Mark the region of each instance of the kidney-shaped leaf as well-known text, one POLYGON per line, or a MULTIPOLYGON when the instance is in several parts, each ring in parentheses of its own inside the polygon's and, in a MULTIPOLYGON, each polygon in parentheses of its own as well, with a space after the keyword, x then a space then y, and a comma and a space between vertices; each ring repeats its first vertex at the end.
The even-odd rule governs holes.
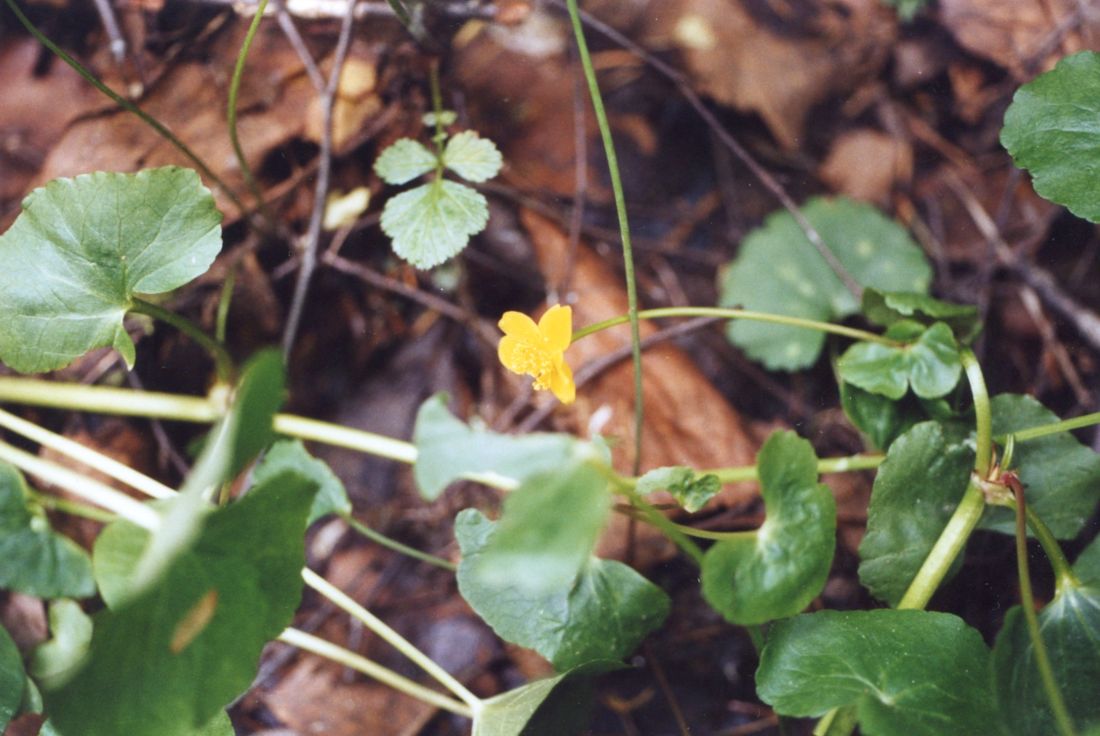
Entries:
POLYGON ((1031 173, 1035 190, 1044 198, 1065 206, 1073 213, 1094 222, 1100 221, 1100 61, 1100 54, 1084 51, 1061 59, 1055 68, 1018 89, 1006 113, 1000 140, 1018 165, 1031 173))
POLYGON ((135 358, 135 347, 123 327, 123 318, 136 294, 156 294, 178 288, 205 272, 221 248, 220 217, 213 199, 194 171, 173 166, 127 174, 99 172, 68 179, 57 179, 32 192, 22 203, 23 210, 7 233, 0 235, 0 361, 19 372, 40 372, 60 368, 95 347, 114 346, 131 366, 135 358))
POLYGON ((869 610, 865 611, 826 611, 802 615, 776 623, 768 634, 757 674, 758 694, 780 714, 804 717, 820 716, 834 708, 856 705, 861 732, 867 736, 990 736, 995 718, 990 690, 990 654, 979 633, 953 615, 921 611, 869 610))
POLYGON ((936 398, 946 395, 955 387, 961 374, 961 365, 957 343, 951 330, 945 323, 939 322, 925 329, 917 323, 906 320, 894 324, 887 332, 888 337, 898 336, 909 344, 897 346, 868 342, 858 342, 847 349, 837 363, 839 375, 846 382, 870 392, 880 394, 894 400, 902 399, 910 386, 915 394, 922 398, 936 398))
MULTIPOLYGON (((837 320, 857 312, 859 304, 788 212, 780 212, 770 215, 762 226, 748 235, 742 243, 740 253, 720 277, 720 304, 822 321, 837 320)), ((802 212, 823 238, 845 270, 859 285, 894 291, 926 292, 931 278, 931 270, 922 252, 903 228, 871 206, 842 198, 816 198, 808 202, 802 212)), ((824 334, 816 330, 737 320, 728 327, 728 339, 771 369, 796 370, 813 365, 823 345, 824 334)))
MULTIPOLYGON (((262 647, 288 625, 301 597, 300 571, 304 562, 303 535, 315 484, 287 471, 254 488, 241 501, 208 514, 194 543, 175 558, 155 584, 135 597, 121 596, 120 607, 97 613, 88 663, 61 688, 45 691, 47 711, 63 736, 183 736, 206 724, 251 682, 262 647)), ((142 545, 133 539, 147 534, 128 523, 127 528, 98 539, 95 552, 97 575, 117 574, 127 566, 118 558, 128 556, 132 568, 142 545), (102 556, 115 557, 113 566, 98 565, 102 556)), ((125 580, 104 581, 104 590, 124 591, 125 580)))
POLYGON ((817 460, 810 443, 791 432, 776 432, 768 439, 758 454, 758 471, 767 517, 760 529, 715 544, 706 553, 702 569, 703 593, 708 602, 732 623, 748 625, 792 615, 804 609, 820 592, 826 580, 835 548, 836 513, 835 502, 829 488, 817 482, 817 460))
POLYGON ((489 584, 477 573, 481 555, 492 536, 496 525, 476 510, 466 509, 455 520, 455 533, 463 554, 456 577, 463 599, 506 641, 536 650, 550 661, 559 672, 597 660, 618 660, 630 654, 647 634, 665 620, 670 604, 666 594, 631 568, 619 562, 590 558, 576 579, 534 596, 510 582, 489 584))
POLYGON ((32 506, 25 482, 18 470, 5 463, 0 463, 0 561, 0 588, 17 591, 44 598, 91 596, 95 591, 91 563, 87 553, 70 539, 53 531, 44 512, 32 506))
POLYGON ((974 453, 965 443, 961 432, 947 431, 937 422, 925 422, 915 426, 894 441, 877 473, 868 510, 867 530, 859 549, 861 560, 859 571, 860 581, 877 597, 895 606, 902 597, 943 530, 966 489, 974 462, 974 453))
MULTIPOLYGON (((1027 502, 1060 540, 1075 537, 1096 508, 1100 495, 1100 454, 1077 441, 1070 433, 1065 432, 1016 443, 1013 463, 1026 490, 1027 502)), ((1059 417, 1029 395, 1001 394, 992 398, 993 434, 997 436, 1059 421, 1059 417)), ((1015 534, 1014 514, 1010 509, 993 507, 988 509, 981 522, 981 527, 1008 534, 1015 534)))

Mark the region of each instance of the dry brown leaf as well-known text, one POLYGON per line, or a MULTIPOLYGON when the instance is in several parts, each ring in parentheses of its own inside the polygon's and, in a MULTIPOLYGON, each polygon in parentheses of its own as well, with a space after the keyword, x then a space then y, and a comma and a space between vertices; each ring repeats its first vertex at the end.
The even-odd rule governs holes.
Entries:
POLYGON ((841 0, 832 4, 799 4, 808 8, 805 12, 751 11, 748 3, 731 0, 655 0, 645 43, 650 47, 679 49, 697 89, 720 103, 760 114, 782 147, 793 150, 799 146, 807 113, 815 104, 852 89, 882 68, 896 33, 896 19, 880 0, 841 0))
POLYGON ((872 129, 854 129, 844 133, 835 140, 829 153, 819 172, 820 177, 836 191, 854 198, 883 205, 887 204, 895 185, 908 183, 912 176, 913 158, 912 148, 909 142, 872 129))
POLYGON ((1017 77, 1023 79, 1050 68, 1062 56, 1094 46, 1100 31, 1100 20, 1076 22, 1067 29, 1062 28, 1079 10, 1080 3, 1073 0, 940 0, 940 20, 962 46, 973 53, 1009 69, 1017 77))

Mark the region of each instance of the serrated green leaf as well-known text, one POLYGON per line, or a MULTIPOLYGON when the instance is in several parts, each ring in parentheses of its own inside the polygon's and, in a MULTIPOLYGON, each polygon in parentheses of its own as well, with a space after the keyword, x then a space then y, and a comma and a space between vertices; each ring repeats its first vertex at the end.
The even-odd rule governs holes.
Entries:
POLYGON ((618 667, 617 663, 598 663, 580 667, 553 677, 535 681, 483 701, 483 707, 474 719, 471 736, 557 736, 581 732, 591 697, 590 679, 594 676, 618 667))
POLYGON ((817 458, 810 444, 791 432, 775 432, 758 453, 758 471, 767 517, 759 530, 716 543, 706 553, 702 568, 702 588, 705 599, 730 622, 743 625, 756 624, 795 614, 804 609, 820 592, 827 578, 835 548, 836 516, 835 502, 829 488, 817 482, 817 458))
POLYGON ((937 422, 925 422, 915 426, 894 441, 877 473, 868 510, 867 531, 860 545, 859 580, 878 598, 895 606, 902 597, 954 511, 968 484, 975 454, 966 444, 961 432, 947 431, 937 422))
POLYGON ((476 183, 484 182, 496 176, 503 165, 502 155, 492 141, 481 137, 474 131, 463 131, 454 136, 447 142, 443 155, 443 162, 447 168, 468 181, 476 183))
POLYGON ((887 292, 868 287, 863 293, 861 311, 871 322, 886 327, 904 319, 914 320, 929 326, 937 322, 943 322, 949 326, 957 339, 965 344, 971 341, 981 329, 980 316, 975 306, 956 304, 939 300, 925 294, 912 292, 887 292))
POLYGON ((392 185, 404 184, 435 169, 438 162, 436 154, 417 141, 407 138, 401 138, 386 148, 378 157, 374 166, 375 173, 385 182, 392 185))
POLYGON ((450 483, 471 475, 494 475, 515 484, 532 475, 550 472, 589 454, 580 448, 584 443, 567 434, 534 433, 516 437, 495 433, 477 424, 468 425, 451 414, 446 405, 446 394, 437 394, 423 403, 418 411, 413 433, 413 442, 417 449, 417 457, 414 467, 414 477, 421 494, 427 500, 435 500, 450 483))
POLYGON ((394 252, 400 257, 420 269, 432 268, 455 256, 465 248, 471 236, 482 231, 488 220, 488 203, 481 194, 464 184, 438 179, 388 199, 381 220, 382 230, 392 239, 394 252))
POLYGON ((590 461, 573 461, 553 471, 531 476, 505 498, 501 516, 494 533, 481 551, 474 579, 489 587, 512 586, 520 593, 532 596, 552 593, 573 584, 588 563, 600 533, 606 524, 611 499, 604 474, 590 461))
POLYGON ((1100 54, 1084 51, 1059 60, 1055 68, 1019 88, 1006 112, 1000 140, 1018 166, 1030 172, 1036 192, 1047 199, 1064 206, 1080 217, 1096 222, 1100 221, 1100 61, 1100 54))
POLYGON ((87 597, 96 593, 90 560, 86 552, 70 539, 52 530, 45 512, 31 503, 31 498, 22 475, 13 466, 0 462, 0 559, 4 560, 0 568, 0 588, 16 591, 44 598, 67 597, 87 597))
POLYGON ((780 714, 792 716, 820 716, 835 707, 856 706, 862 735, 870 736, 989 736, 996 717, 988 684, 990 680, 990 654, 978 632, 953 615, 921 611, 869 610, 865 611, 824 611, 777 622, 769 631, 757 674, 758 694, 780 714))
POLYGON ((638 479, 635 491, 642 496, 659 491, 668 491, 683 508, 690 513, 697 512, 721 490, 721 482, 715 474, 698 475, 693 469, 685 466, 667 466, 650 470, 638 479))
POLYGON ((327 464, 311 455, 300 440, 283 440, 272 445, 253 471, 253 482, 258 484, 270 477, 286 470, 292 470, 302 476, 313 480, 319 488, 314 500, 307 523, 311 524, 315 521, 329 514, 351 514, 352 505, 347 495, 344 485, 327 464))
MULTIPOLYGON (((316 485, 289 471, 258 485, 239 501, 208 514, 194 543, 175 557, 165 574, 136 598, 124 598, 118 607, 97 614, 87 665, 61 688, 44 692, 48 711, 59 732, 65 736, 188 736, 214 719, 220 709, 251 684, 262 647, 288 625, 300 601, 302 582, 299 574, 304 561, 303 534, 316 485)), ((124 551, 110 550, 116 556, 141 547, 127 536, 147 537, 147 532, 125 522, 114 522, 127 529, 97 540, 95 557, 109 553, 104 546, 124 541, 124 551)), ((105 582, 105 590, 120 590, 125 582, 105 582)), ((97 575, 105 568, 97 564, 97 575)))
MULTIPOLYGON (((1100 682, 1100 588, 1068 585, 1038 614, 1041 636, 1046 647, 1054 677, 1073 722, 1078 729, 1100 726, 1100 701, 1097 697, 1097 687, 1100 682)), ((1010 610, 993 649, 994 676, 998 706, 1005 731, 1010 734, 1024 736, 1059 732, 1051 711, 1035 660, 1035 654, 1022 611, 1017 605, 1010 610)))
POLYGON ((18 710, 23 699, 26 683, 26 678, 21 655, 15 643, 5 628, 0 625, 0 729, 4 729, 18 710))
MULTIPOLYGON (((842 380, 870 392, 883 395, 893 400, 901 399, 911 385, 915 394, 922 398, 939 398, 950 392, 958 382, 962 370, 958 346, 950 328, 941 321, 922 331, 915 341, 900 347, 870 342, 858 342, 849 347, 838 361, 837 368, 842 380)), ((888 336, 897 329, 918 323, 902 321, 891 326, 888 336)))
MULTIPOLYGON (((739 255, 720 276, 720 304, 814 320, 835 321, 857 312, 859 304, 809 241, 790 213, 778 212, 768 216, 763 225, 744 238, 739 255)), ((840 263, 861 286, 893 291, 927 292, 932 272, 920 249, 900 226, 869 205, 842 198, 814 198, 805 205, 802 212, 823 237, 840 263)), ((796 370, 810 366, 817 360, 825 335, 815 330, 739 320, 729 323, 728 339, 771 369, 796 370)))
POLYGON ((496 525, 476 510, 466 509, 455 518, 455 534, 462 551, 462 560, 456 573, 459 591, 472 608, 505 640, 537 651, 552 663, 556 670, 563 671, 598 660, 619 660, 631 653, 648 633, 660 625, 667 616, 670 603, 667 594, 621 562, 590 558, 576 579, 558 588, 531 595, 511 582, 487 584, 479 571, 481 556, 493 535, 496 525))
POLYGON ((82 664, 87 653, 93 632, 93 623, 76 602, 70 599, 57 599, 49 603, 49 621, 51 638, 35 648, 29 663, 29 671, 41 686, 49 688, 60 687, 73 675, 82 664))
MULTIPOLYGON (((1100 455, 1080 443, 1070 433, 1066 432, 1016 443, 1013 464, 1025 488, 1028 504, 1060 540, 1075 537, 1096 508, 1100 495, 1100 455)), ((991 400, 994 436, 1001 436, 1015 431, 1060 421, 1057 416, 1032 397, 1023 395, 1001 394, 991 400)), ((1011 535, 1015 533, 1015 514, 1007 508, 989 508, 982 519, 981 527, 1011 535)))
POLYGON ((20 215, 0 240, 0 360, 18 372, 42 372, 63 367, 95 347, 114 346, 132 366, 135 347, 123 327, 123 318, 136 294, 159 294, 183 285, 205 272, 221 248, 220 217, 211 195, 194 171, 171 166, 128 174, 99 172, 68 179, 55 179, 24 198, 20 215))

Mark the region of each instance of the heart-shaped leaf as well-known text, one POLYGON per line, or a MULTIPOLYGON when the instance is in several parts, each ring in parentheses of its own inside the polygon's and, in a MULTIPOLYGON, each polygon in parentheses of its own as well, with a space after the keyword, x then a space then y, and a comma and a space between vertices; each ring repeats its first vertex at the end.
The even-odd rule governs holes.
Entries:
POLYGON ((19 471, 5 463, 0 463, 0 560, 0 588, 17 591, 44 598, 67 597, 88 597, 95 593, 91 562, 86 552, 70 539, 53 531, 44 511, 31 502, 30 494, 19 471))
POLYGON ((40 372, 61 368, 93 348, 113 345, 131 366, 135 358, 135 347, 123 327, 123 318, 136 294, 157 294, 180 287, 205 272, 221 248, 220 215, 210 194, 194 171, 173 166, 127 174, 98 172, 69 179, 57 179, 32 192, 22 203, 23 210, 7 233, 0 235, 0 361, 19 372, 40 372))
POLYGON ((496 525, 476 510, 468 509, 456 516, 455 533, 463 553, 457 574, 459 590, 471 607, 506 641, 536 650, 550 661, 559 672, 598 660, 619 660, 631 653, 646 635, 664 621, 670 606, 667 594, 621 562, 590 558, 576 579, 556 589, 532 595, 510 582, 489 584, 478 571, 482 553, 492 538, 496 525))
POLYGON ((880 609, 867 611, 826 611, 801 615, 776 623, 769 631, 757 674, 758 695, 784 716, 817 717, 836 707, 856 706, 862 735, 870 736, 989 736, 996 718, 990 691, 990 654, 979 633, 953 615, 921 611, 880 609))
POLYGON ((703 593, 708 602, 730 622, 743 625, 756 624, 792 615, 804 609, 820 592, 827 578, 835 548, 836 514, 835 502, 829 488, 817 482, 817 458, 810 443, 791 432, 775 432, 766 442, 758 454, 758 472, 767 518, 759 530, 737 534, 736 538, 718 542, 707 551, 702 568, 703 593))
MULTIPOLYGON (((857 312, 860 305, 788 212, 770 214, 763 225, 744 238, 739 255, 720 276, 720 304, 821 321, 836 321, 857 312)), ((904 229, 871 206, 842 198, 818 198, 810 200, 803 209, 804 215, 819 232, 839 262, 859 285, 891 291, 927 292, 932 272, 923 254, 904 229)), ((728 327, 728 339, 771 369, 799 370, 815 363, 824 341, 824 334, 816 330, 737 320, 728 327)))
POLYGON ((907 341, 906 345, 894 346, 871 342, 858 342, 848 348, 838 361, 837 368, 842 380, 867 391, 885 396, 893 400, 901 399, 911 385, 916 396, 927 399, 942 397, 955 387, 961 374, 961 365, 958 346, 950 328, 940 321, 925 329, 918 323, 906 320, 897 322, 889 328, 885 336, 907 341))
POLYGON ((1061 59, 1055 68, 1019 88, 1006 112, 1000 140, 1019 166, 1030 172, 1035 190, 1046 199, 1062 205, 1078 216, 1096 222, 1100 221, 1100 186, 1096 174, 1100 159, 1100 54, 1084 51, 1061 59))

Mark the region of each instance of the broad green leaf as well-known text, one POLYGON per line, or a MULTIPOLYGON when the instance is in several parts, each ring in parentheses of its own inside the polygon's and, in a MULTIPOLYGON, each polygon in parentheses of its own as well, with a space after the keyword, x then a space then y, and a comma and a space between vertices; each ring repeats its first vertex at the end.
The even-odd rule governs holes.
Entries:
POLYGON ((974 461, 974 453, 965 443, 965 438, 935 422, 925 422, 915 426, 894 441, 876 475, 868 511, 867 530, 859 549, 861 561, 859 568, 860 580, 875 596, 893 606, 898 603, 938 538, 966 489, 974 461))
MULTIPOLYGON (((304 561, 303 534, 316 485, 293 472, 285 472, 255 487, 239 501, 206 515, 195 543, 176 556, 162 577, 136 597, 125 597, 117 607, 96 614, 88 664, 61 688, 44 692, 48 712, 59 732, 65 736, 188 736, 208 722, 251 683, 262 647, 287 627, 300 600, 302 584, 300 573, 304 561)), ((145 536, 146 532, 124 522, 114 522, 130 529, 98 540, 94 557, 138 549, 141 545, 127 542, 121 552, 104 547, 119 544, 120 535, 145 536)), ((123 589, 125 581, 104 581, 106 590, 123 589)))
MULTIPOLYGON (((860 304, 809 241, 790 213, 778 212, 769 216, 762 225, 743 240, 739 255, 720 275, 720 303, 724 306, 741 306, 747 309, 823 321, 837 321, 857 312, 860 304)), ((932 272, 921 250, 900 226, 869 205, 842 198, 814 198, 803 209, 804 216, 813 224, 847 272, 862 286, 892 291, 927 292, 932 272)), ((817 360, 825 335, 815 330, 739 320, 729 323, 728 339, 771 369, 796 370, 810 366, 817 360)))
POLYGON ((990 690, 990 655, 979 633, 954 615, 912 610, 878 610, 862 611, 822 611, 777 622, 769 631, 757 674, 758 695, 784 716, 819 717, 833 708, 856 705, 862 735, 871 736, 990 736, 995 718, 990 690))
POLYGON ((344 485, 327 464, 311 455, 300 440, 283 440, 273 444, 253 472, 253 483, 259 483, 286 470, 292 470, 316 483, 319 489, 312 506, 308 520, 308 525, 327 514, 351 514, 352 505, 347 495, 344 485))
POLYGON ((446 167, 468 181, 478 183, 486 181, 496 176, 502 167, 503 161, 501 154, 492 141, 479 137, 475 131, 463 131, 452 137, 447 143, 443 153, 443 162, 446 167))
MULTIPOLYGON (((1060 540, 1075 537, 1096 508, 1100 495, 1100 455, 1077 441, 1069 432, 1016 443, 1013 464, 1025 488, 1028 504, 1060 540)), ((1030 396, 1003 394, 992 398, 993 434, 998 437, 1015 431, 1060 421, 1056 415, 1030 396)), ((1015 533, 1014 512, 1005 508, 990 508, 983 517, 981 527, 1011 535, 1015 533)))
POLYGON ((236 732, 227 714, 224 710, 219 712, 216 716, 203 726, 192 732, 191 736, 235 736, 236 732))
POLYGON ((208 434, 203 450, 176 497, 165 503, 161 527, 148 544, 132 576, 131 590, 134 594, 153 583, 178 553, 192 542, 208 510, 208 497, 218 486, 233 479, 275 438, 273 427, 274 415, 285 400, 285 380, 282 359, 277 350, 267 350, 259 353, 246 364, 227 413, 208 434))
POLYGON ((594 663, 548 678, 535 681, 483 701, 483 708, 474 718, 471 736, 558 736, 582 732, 591 697, 590 681, 592 677, 620 666, 616 663, 594 663))
POLYGON ((42 372, 63 367, 95 347, 114 346, 132 367, 136 350, 123 326, 123 318, 137 294, 157 294, 180 287, 205 272, 221 248, 220 215, 210 194, 194 171, 171 166, 128 174, 99 172, 68 179, 55 179, 24 198, 20 215, 0 240, 0 360, 18 372, 42 372))
POLYGON ((436 154, 417 141, 407 138, 401 138, 386 148, 378 157, 374 166, 375 173, 388 184, 395 185, 404 184, 436 168, 438 161, 436 154))
POLYGON ((955 387, 961 374, 961 365, 958 346, 950 329, 946 324, 939 321, 924 331, 917 323, 905 321, 895 323, 886 334, 892 337, 904 330, 909 338, 913 327, 920 331, 916 340, 899 347, 870 342, 858 342, 849 347, 838 361, 837 368, 842 380, 865 390, 895 400, 902 398, 911 385, 915 394, 922 398, 936 398, 944 396, 955 387))
POLYGON ((1085 550, 1080 553, 1074 565, 1074 569, 1083 585, 1100 588, 1100 537, 1096 537, 1085 550))
POLYGON ((494 433, 473 421, 469 426, 451 414, 447 407, 445 394, 437 394, 423 403, 418 412, 413 432, 413 442, 417 449, 414 477, 421 494, 427 500, 435 500, 451 482, 472 475, 494 475, 516 484, 531 475, 549 472, 575 461, 581 442, 566 434, 534 433, 518 437, 494 433))
POLYGON ((897 402, 881 395, 869 392, 841 381, 839 391, 843 411, 851 423, 864 434, 873 446, 882 450, 888 449, 897 437, 919 422, 927 419, 927 414, 922 407, 922 402, 913 395, 907 395, 897 402))
POLYGON ((1094 222, 1100 221, 1100 185, 1097 175, 1100 170, 1100 54, 1084 51, 1061 59, 1055 68, 1019 88, 1006 112, 1000 140, 1018 166, 1029 171, 1036 191, 1046 199, 1065 206, 1076 215, 1094 222))
POLYGON ((698 475, 692 468, 681 466, 666 466, 649 471, 639 478, 635 490, 638 494, 645 495, 662 490, 667 490, 686 511, 693 513, 699 510, 721 490, 721 482, 715 474, 698 475))
POLYGON ((586 566, 609 514, 611 498, 603 471, 591 462, 574 461, 556 470, 528 477, 518 489, 509 493, 504 501, 502 514, 492 537, 481 550, 474 579, 488 587, 513 586, 518 593, 530 596, 547 594, 573 584, 586 566))
POLYGON ((765 443, 758 455, 758 473, 767 516, 759 530, 716 543, 706 553, 702 568, 702 588, 705 599, 730 622, 742 625, 757 624, 795 614, 804 609, 820 592, 826 580, 835 549, 836 509, 831 491, 817 480, 817 458, 810 443, 791 432, 775 432, 765 443))
MULTIPOLYGON (((1039 614, 1039 624, 1054 676, 1073 721, 1078 729, 1100 726, 1100 699, 1097 695, 1100 678, 1100 587, 1068 585, 1039 614)), ((1034 650, 1021 609, 1017 606, 1009 611, 993 650, 994 671, 998 704, 1004 727, 1008 733, 1021 736, 1058 733, 1036 664, 1034 650)))
POLYGON ((492 537, 496 525, 476 510, 468 509, 456 516, 455 534, 462 551, 462 559, 457 572, 459 591, 472 608, 505 640, 538 651, 560 672, 598 660, 619 660, 633 652, 644 637, 663 622, 668 613, 670 602, 666 594, 631 568, 619 562, 590 558, 576 579, 556 588, 533 596, 511 582, 488 584, 478 572, 482 553, 492 537))
POLYGON ((68 597, 87 597, 96 593, 90 560, 86 552, 72 540, 52 530, 45 512, 34 504, 20 471, 5 463, 0 463, 0 561, 0 588, 16 591, 44 598, 68 597))
POLYGON ((384 207, 381 220, 382 231, 393 240, 394 253, 419 269, 433 268, 456 255, 465 248, 471 236, 482 231, 488 220, 488 205, 483 195, 466 185, 442 179, 438 179, 390 198, 384 207))
POLYGON ((21 655, 15 643, 5 628, 0 625, 0 730, 4 729, 12 718, 17 712, 23 699, 26 683, 26 678, 21 655))
POLYGON ((49 619, 51 638, 35 648, 29 663, 29 672, 42 687, 57 688, 64 684, 82 664, 87 653, 93 632, 92 620, 84 613, 79 604, 70 599, 57 599, 49 603, 49 619))
POLYGON ((868 287, 863 293, 861 311, 871 322, 886 327, 905 319, 913 320, 928 326, 940 321, 948 325, 958 340, 967 344, 981 329, 980 316, 975 306, 956 304, 939 300, 925 294, 914 292, 887 292, 868 287))

